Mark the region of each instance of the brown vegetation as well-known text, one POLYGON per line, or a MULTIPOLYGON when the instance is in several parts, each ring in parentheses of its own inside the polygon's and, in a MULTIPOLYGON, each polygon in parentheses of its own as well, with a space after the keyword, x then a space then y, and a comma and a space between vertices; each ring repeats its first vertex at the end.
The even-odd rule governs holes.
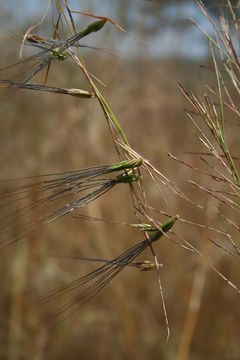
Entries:
MULTIPOLYGON (((101 89, 125 132, 133 149, 159 169, 170 181, 186 195, 185 200, 173 192, 170 185, 160 184, 161 192, 151 179, 144 176, 143 180, 150 205, 163 213, 149 210, 150 214, 161 222, 165 219, 164 214, 180 214, 181 220, 172 229, 177 236, 170 235, 154 246, 159 262, 163 263, 161 278, 171 331, 170 340, 166 345, 166 327, 159 289, 157 271, 141 272, 132 267, 127 268, 108 286, 78 312, 53 328, 45 326, 32 333, 32 326, 42 318, 48 318, 57 305, 53 302, 44 307, 31 305, 34 299, 48 290, 69 282, 93 269, 96 264, 79 261, 70 256, 82 256, 112 259, 144 237, 139 231, 123 225, 78 219, 76 215, 81 214, 128 223, 136 223, 129 197, 129 189, 123 186, 112 190, 86 208, 37 231, 1 252, 1 298, 0 357, 12 359, 176 359, 237 359, 239 355, 238 344, 238 326, 239 320, 238 293, 214 272, 215 268, 234 284, 238 281, 238 258, 229 256, 223 249, 227 241, 226 234, 230 232, 237 242, 238 230, 225 223, 221 214, 238 224, 238 218, 229 207, 205 191, 200 191, 198 184, 205 188, 215 188, 219 184, 214 177, 208 176, 211 166, 217 166, 210 155, 196 156, 207 151, 198 140, 197 131, 185 113, 185 109, 193 110, 178 88, 175 77, 185 86, 198 93, 204 92, 206 81, 216 88, 216 75, 214 71, 199 69, 199 62, 153 59, 145 55, 136 61, 97 53, 93 50, 84 58, 88 68, 107 85, 101 89), (204 257, 177 244, 191 243, 204 257)), ((1 147, 1 179, 57 172, 116 162, 114 147, 102 113, 95 99, 76 99, 68 96, 36 93, 23 90, 2 98, 0 141, 1 147)), ((50 69, 48 84, 60 86, 85 88, 87 82, 81 79, 81 73, 70 64, 56 63, 50 69)), ((238 125, 230 110, 226 110, 226 124, 229 148, 238 161, 238 125)), ((21 223, 14 223, 10 231, 14 234, 21 228, 21 223)), ((143 254, 142 259, 148 259, 152 256, 150 250, 143 254)), ((37 210, 31 215, 36 218, 41 215, 37 210)), ((217 190, 222 192, 225 187, 221 183, 217 190)), ((201 127, 206 134, 207 126, 201 123, 201 127)), ((7 191, 9 183, 5 183, 3 191, 7 191)))

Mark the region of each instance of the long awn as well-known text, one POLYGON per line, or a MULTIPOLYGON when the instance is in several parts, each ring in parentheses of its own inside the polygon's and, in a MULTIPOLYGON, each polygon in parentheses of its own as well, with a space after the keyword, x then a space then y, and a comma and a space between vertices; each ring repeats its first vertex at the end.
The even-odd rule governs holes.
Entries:
POLYGON ((43 225, 44 226, 85 206, 101 196, 118 184, 128 184, 138 180, 138 176, 134 174, 134 169, 141 165, 141 159, 136 160, 122 161, 118 163, 110 165, 98 166, 69 172, 43 175, 32 177, 9 180, 5 180, 0 182, 1 189, 0 194, 0 211, 3 215, 0 219, 1 224, 0 229, 1 238, 0 243, 1 247, 5 247, 21 239, 43 225), (102 176, 113 173, 120 172, 120 175, 108 178, 102 176), (14 226, 14 234, 9 230, 14 226), (39 212, 43 212, 43 215, 38 216, 39 212))
MULTIPOLYGON (((178 217, 178 215, 164 222, 160 228, 150 232, 144 240, 133 246, 111 261, 107 260, 102 260, 104 264, 91 272, 72 282, 49 292, 37 299, 36 304, 41 304, 42 305, 51 301, 55 301, 60 297, 68 296, 77 290, 77 294, 67 301, 52 313, 48 319, 38 324, 37 329, 42 326, 51 324, 54 322, 62 321, 72 315, 95 296, 121 272, 124 268, 130 265, 137 265, 134 261, 148 246, 162 238, 173 226, 178 217)), ((144 262, 141 263, 139 263, 139 268, 143 270, 149 270, 154 268, 153 263, 147 261, 144 268, 144 262)))

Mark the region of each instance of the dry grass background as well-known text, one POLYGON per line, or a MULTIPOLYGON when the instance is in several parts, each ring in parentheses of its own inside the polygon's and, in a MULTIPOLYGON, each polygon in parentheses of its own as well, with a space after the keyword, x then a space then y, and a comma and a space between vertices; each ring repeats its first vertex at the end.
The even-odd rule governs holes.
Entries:
MULTIPOLYGON (((125 269, 112 283, 76 314, 58 325, 54 330, 44 327, 33 335, 31 325, 42 316, 49 316, 56 304, 31 308, 29 304, 34 296, 39 295, 60 284, 70 281, 94 268, 94 264, 90 264, 74 259, 59 259, 61 255, 73 255, 112 258, 142 238, 140 233, 119 225, 84 221, 68 217, 60 220, 3 251, 0 255, 1 282, 0 313, 0 359, 151 359, 238 359, 239 295, 213 272, 209 268, 203 259, 166 239, 155 246, 159 261, 163 263, 162 280, 171 331, 170 341, 166 344, 166 330, 156 272, 141 273, 132 268, 125 269)), ((203 212, 178 197, 167 188, 162 187, 167 203, 152 182, 146 180, 147 193, 154 207, 192 221, 221 228, 221 220, 216 213, 217 203, 194 189, 185 181, 189 179, 207 183, 205 178, 168 157, 167 152, 181 156, 194 166, 199 166, 195 155, 182 155, 186 151, 199 151, 199 146, 194 129, 183 109, 189 106, 180 92, 171 73, 187 85, 199 92, 209 74, 199 69, 198 62, 182 61, 176 59, 156 60, 144 56, 137 61, 97 54, 91 51, 86 58, 89 70, 100 77, 107 85, 103 92, 125 131, 133 148, 154 164, 190 197, 206 207, 203 212)), ((94 100, 78 100, 59 95, 48 95, 23 91, 3 100, 0 128, 1 159, 1 178, 7 178, 74 169, 100 164, 111 163, 116 160, 111 139, 102 114, 94 100)), ((174 230, 186 240, 196 245, 214 265, 232 281, 239 280, 238 263, 207 242, 208 231, 178 222, 174 230)), ((119 186, 85 209, 84 214, 134 223, 127 187, 119 186)), ((84 86, 80 77, 69 65, 55 63, 51 70, 48 83, 79 87, 84 86)), ((230 145, 238 154, 236 126, 229 124, 230 145)), ((12 231, 16 231, 22 224, 15 224, 12 231)), ((149 258, 149 252, 142 257, 149 258)))

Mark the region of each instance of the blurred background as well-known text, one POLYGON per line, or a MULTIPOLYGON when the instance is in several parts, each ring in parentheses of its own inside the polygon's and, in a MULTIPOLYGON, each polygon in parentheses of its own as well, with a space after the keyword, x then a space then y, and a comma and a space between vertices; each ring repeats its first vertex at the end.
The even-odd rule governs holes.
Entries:
MULTIPOLYGON (((41 318, 48 319, 57 303, 50 303, 46 307, 29 305, 32 299, 62 284, 66 284, 93 269, 98 265, 77 260, 73 256, 88 256, 111 259, 142 239, 142 234, 121 225, 81 220, 68 216, 34 233, 0 253, 1 284, 0 309, 0 359, 7 359, 197 359, 239 359, 238 325, 240 320, 239 295, 210 268, 209 264, 215 267, 234 283, 239 283, 239 266, 237 262, 208 241, 208 237, 219 237, 207 229, 180 222, 174 227, 174 231, 204 254, 204 259, 168 239, 154 246, 159 262, 163 263, 161 278, 171 331, 170 340, 166 343, 167 331, 162 306, 157 272, 140 272, 133 268, 126 269, 108 286, 77 313, 53 328, 43 327, 34 334, 30 329, 41 318)), ((212 65, 208 41, 192 19, 211 34, 211 26, 194 1, 114 0, 78 0, 69 2, 71 9, 112 17, 132 35, 123 34, 109 23, 99 32, 86 38, 82 44, 111 50, 107 53, 96 49, 83 49, 82 54, 88 70, 104 83, 100 88, 123 128, 133 148, 152 163, 195 203, 204 206, 203 210, 178 196, 166 186, 160 184, 161 192, 148 177, 143 179, 150 206, 174 215, 179 214, 184 219, 223 230, 220 208, 227 215, 228 211, 214 199, 193 188, 187 181, 191 180, 206 184, 210 181, 203 175, 169 157, 168 151, 195 167, 202 167, 199 157, 185 153, 204 151, 192 123, 186 115, 186 110, 192 110, 177 86, 176 79, 198 94, 205 93, 207 84, 216 89, 216 81, 214 72, 202 66, 212 65)), ((0 151, 1 179, 5 179, 79 169, 96 165, 109 164, 118 160, 105 120, 97 101, 52 94, 43 94, 23 90, 1 94, 0 151)), ((31 25, 38 23, 47 7, 47 1, 27 0, 21 2, 2 0, 0 6, 0 19, 1 67, 17 62, 21 44, 18 40, 31 25)), ((83 210, 82 214, 131 223, 135 221, 127 187, 120 185, 83 210)), ((77 66, 69 60, 65 62, 55 62, 51 67, 47 79, 47 85, 90 90, 77 66)), ((229 146, 238 157, 238 124, 231 118, 228 123, 229 146)), ((226 10, 221 1, 204 1, 215 21, 226 10)), ((39 35, 51 37, 53 32, 51 8, 44 22, 37 30, 39 35)), ((80 30, 90 21, 85 16, 75 15, 74 20, 80 30)), ((45 82, 45 73, 36 77, 35 82, 45 82)), ((151 259, 151 252, 145 252, 142 259, 151 259)), ((154 213, 155 218, 164 222, 164 216, 154 213)), ((13 234, 22 224, 16 223, 12 227, 13 234)), ((25 56, 29 55, 29 49, 25 49, 25 56)))

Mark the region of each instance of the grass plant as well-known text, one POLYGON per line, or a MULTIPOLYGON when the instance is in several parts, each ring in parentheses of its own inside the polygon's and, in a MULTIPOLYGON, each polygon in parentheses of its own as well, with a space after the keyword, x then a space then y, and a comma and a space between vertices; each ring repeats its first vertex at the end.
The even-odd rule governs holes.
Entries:
MULTIPOLYGON (((191 171, 189 177, 180 185, 175 170, 172 178, 156 166, 132 145, 127 132, 110 106, 106 96, 101 89, 102 82, 88 70, 88 63, 82 55, 82 49, 87 46, 80 43, 81 39, 105 30, 106 23, 125 33, 124 29, 111 19, 103 16, 72 10, 67 1, 55 0, 53 8, 53 37, 45 38, 32 32, 43 23, 30 26, 22 38, 22 53, 26 47, 37 50, 35 54, 0 70, 0 75, 13 72, 19 68, 24 69, 15 77, 0 78, 0 89, 10 91, 21 89, 67 95, 63 98, 75 97, 74 101, 88 99, 88 103, 97 103, 105 120, 108 132, 106 138, 112 141, 112 153, 117 159, 112 164, 92 166, 79 170, 61 171, 0 181, 0 249, 5 248, 17 242, 40 237, 43 244, 42 229, 60 219, 66 224, 73 219, 80 232, 86 225, 89 242, 94 238, 94 222, 102 226, 102 239, 111 238, 108 234, 112 224, 117 234, 116 225, 123 229, 126 225, 136 237, 143 234, 145 239, 133 246, 127 245, 127 250, 119 251, 120 255, 109 256, 111 245, 102 243, 104 253, 102 258, 91 254, 70 257, 63 253, 54 259, 78 259, 85 263, 100 262, 100 266, 84 275, 68 281, 43 295, 36 295, 30 322, 34 324, 36 307, 44 306, 48 309, 50 303, 54 303, 54 309, 41 318, 37 327, 38 332, 60 323, 71 315, 76 314, 81 307, 97 295, 125 268, 134 267, 142 271, 156 270, 168 340, 170 335, 170 328, 161 277, 161 265, 155 250, 156 242, 161 239, 161 257, 164 256, 165 246, 174 245, 184 253, 198 255, 199 265, 193 275, 188 308, 178 350, 177 360, 184 360, 189 358, 200 311, 208 268, 239 294, 239 286, 217 266, 217 256, 239 261, 240 249, 238 240, 240 227, 238 219, 240 191, 239 156, 233 147, 229 132, 229 117, 235 126, 239 126, 240 62, 238 51, 240 38, 238 10, 227 0, 228 16, 221 15, 219 22, 210 14, 201 1, 195 1, 212 28, 212 32, 207 32, 196 23, 208 40, 212 63, 204 68, 215 78, 215 87, 206 83, 202 95, 186 88, 183 81, 177 80, 177 85, 192 108, 186 112, 193 125, 197 148, 179 155, 169 151, 163 152, 169 169, 175 166, 191 171), (77 68, 89 90, 47 85, 50 68, 57 62, 63 67, 66 59, 77 68), (131 213, 129 220, 103 217, 89 215, 87 211, 91 205, 101 208, 107 195, 114 207, 120 208, 127 214, 131 213), (83 30, 77 31, 76 16, 95 18, 83 30), (180 212, 170 205, 173 197, 190 209, 188 217, 184 211, 180 212), (162 203, 160 210, 149 199, 149 189, 156 192, 162 203), (33 78, 45 69, 46 73, 44 84, 32 83, 33 78), (119 193, 120 198, 125 187, 129 190, 127 198, 115 204, 114 193, 119 193), (153 256, 151 260, 137 259, 148 251, 153 256), (175 225, 176 221, 187 229, 183 235, 175 225), (202 236, 193 236, 189 229, 201 231, 202 236), (85 211, 81 215, 79 209, 85 211)), ((21 311, 18 301, 24 297, 24 284, 17 295, 12 295, 11 320, 12 325, 21 311)), ((12 349, 19 345, 10 328, 9 345, 9 360, 12 356, 12 349)), ((174 269, 184 265, 184 261, 173 261, 174 269)), ((87 152, 91 150, 86 136, 87 152)), ((86 241, 81 234, 81 246, 86 241)), ((69 241, 64 237, 63 247, 69 241)), ((73 244, 80 246, 77 238, 73 244)), ((115 243, 116 250, 120 245, 115 243)))

